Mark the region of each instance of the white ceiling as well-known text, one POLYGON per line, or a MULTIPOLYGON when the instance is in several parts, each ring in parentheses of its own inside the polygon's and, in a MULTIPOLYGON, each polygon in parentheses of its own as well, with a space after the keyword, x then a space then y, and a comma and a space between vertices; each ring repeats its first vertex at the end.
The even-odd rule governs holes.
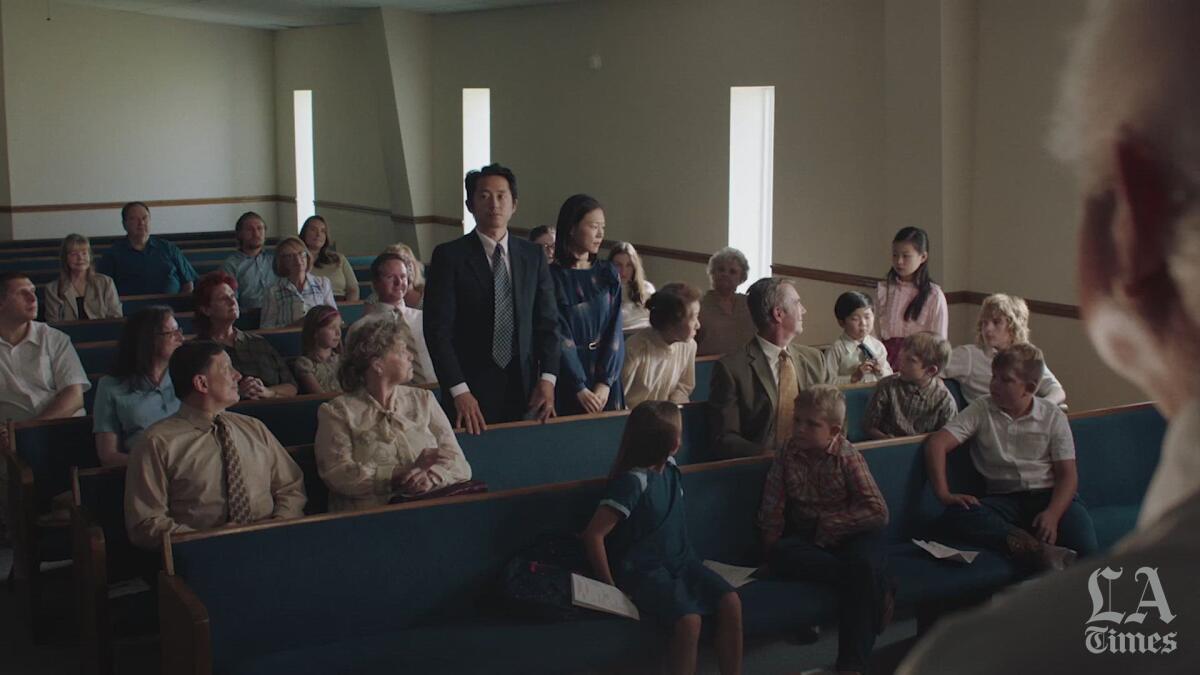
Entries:
POLYGON ((566 2, 573 0, 48 0, 48 11, 53 15, 53 4, 59 3, 177 18, 266 29, 281 29, 357 22, 364 10, 379 7, 395 8, 424 13, 449 13, 566 2))

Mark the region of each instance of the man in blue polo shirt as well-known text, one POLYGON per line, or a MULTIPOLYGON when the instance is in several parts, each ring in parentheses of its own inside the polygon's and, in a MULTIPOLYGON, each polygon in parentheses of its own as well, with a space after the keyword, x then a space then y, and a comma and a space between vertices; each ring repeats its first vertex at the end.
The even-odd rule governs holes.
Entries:
POLYGON ((235 235, 240 249, 223 261, 221 268, 236 278, 238 285, 238 301, 242 309, 262 308, 264 290, 277 284, 278 278, 274 272, 274 253, 265 249, 265 225, 261 216, 251 210, 239 217, 235 226, 235 235))
POLYGON ((115 241, 97 264, 97 271, 112 277, 120 295, 171 294, 190 293, 198 275, 190 263, 177 246, 166 240, 150 237, 150 214, 148 206, 142 202, 131 202, 123 206, 121 212, 123 225, 127 235, 126 239, 115 241))

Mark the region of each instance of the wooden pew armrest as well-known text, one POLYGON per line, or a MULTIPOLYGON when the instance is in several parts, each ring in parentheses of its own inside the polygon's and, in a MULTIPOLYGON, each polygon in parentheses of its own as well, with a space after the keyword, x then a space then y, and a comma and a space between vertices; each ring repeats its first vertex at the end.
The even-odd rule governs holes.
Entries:
POLYGON ((161 662, 163 675, 212 675, 212 655, 208 613, 205 607, 183 580, 176 576, 159 572, 159 599, 161 662))
POLYGON ((14 577, 21 582, 31 579, 38 572, 38 563, 36 559, 36 548, 33 541, 35 522, 34 493, 34 481, 32 469, 12 452, 7 450, 2 453, 7 470, 8 490, 8 526, 14 553, 13 569, 14 577))
POLYGON ((106 541, 102 528, 94 524, 78 503, 70 506, 71 516, 73 564, 76 587, 77 612, 79 623, 80 647, 82 672, 86 675, 110 675, 113 671, 112 630, 109 618, 106 541))

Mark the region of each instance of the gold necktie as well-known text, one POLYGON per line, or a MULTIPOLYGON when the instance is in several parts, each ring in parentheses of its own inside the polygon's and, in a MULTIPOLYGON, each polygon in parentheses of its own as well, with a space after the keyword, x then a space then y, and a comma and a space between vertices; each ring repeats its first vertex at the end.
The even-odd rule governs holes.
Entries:
POLYGON ((785 348, 780 354, 778 369, 778 400, 775 429, 774 449, 782 448, 790 438, 793 426, 793 420, 795 400, 798 394, 797 375, 793 364, 785 348))
POLYGON ((217 439, 221 449, 222 459, 227 486, 227 508, 228 522, 242 524, 252 522, 249 499, 240 461, 240 457, 232 438, 226 421, 218 415, 214 420, 217 439))

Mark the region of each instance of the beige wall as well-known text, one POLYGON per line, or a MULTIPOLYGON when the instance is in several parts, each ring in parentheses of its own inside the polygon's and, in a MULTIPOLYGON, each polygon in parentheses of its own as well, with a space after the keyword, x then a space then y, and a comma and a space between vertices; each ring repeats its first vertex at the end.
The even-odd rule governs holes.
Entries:
MULTIPOLYGON (((272 32, 54 4, 53 21, 46 21, 46 3, 39 0, 5 0, 0 6, 3 36, 3 77, 9 194, 5 204, 25 205, 269 195, 275 194, 272 32)), ((95 234, 120 232, 120 224, 111 211, 76 211, 41 214, 13 214, 13 235, 18 238, 59 236, 74 231, 95 234)), ((181 207, 154 211, 153 227, 159 232, 228 229, 235 215, 248 207, 262 208, 273 219, 274 202, 256 204, 181 207)))
POLYGON ((729 87, 737 85, 776 85, 775 259, 803 265, 863 272, 887 268, 886 245, 878 242, 883 215, 883 173, 878 159, 883 146, 883 18, 881 2, 719 2, 611 0, 489 12, 443 15, 434 18, 435 206, 441 215, 461 213, 461 90, 465 87, 491 87, 493 159, 511 166, 520 178, 521 200, 514 224, 525 228, 553 221, 561 202, 573 192, 588 191, 606 204, 609 237, 709 252, 725 244, 728 203, 729 87), (599 71, 587 67, 593 53, 603 60, 599 71))
MULTIPOLYGON (((316 200, 379 209, 382 215, 329 207, 318 207, 318 212, 325 215, 340 249, 350 255, 364 254, 375 248, 381 234, 391 239, 390 199, 384 168, 375 97, 364 47, 369 31, 361 24, 280 31, 275 41, 277 172, 281 193, 295 195, 294 122, 293 91, 307 88, 313 92, 313 144, 316 200)), ((282 227, 296 228, 293 209, 281 214, 282 227)))
POLYGON ((1070 172, 1051 158, 1045 146, 1059 75, 1066 58, 1067 34, 1082 15, 1083 1, 1038 2, 1034 0, 979 0, 977 95, 974 129, 975 153, 973 190, 970 289, 984 292, 1003 291, 1043 300, 1077 303, 1075 279, 1075 242, 1079 202, 1070 172))

